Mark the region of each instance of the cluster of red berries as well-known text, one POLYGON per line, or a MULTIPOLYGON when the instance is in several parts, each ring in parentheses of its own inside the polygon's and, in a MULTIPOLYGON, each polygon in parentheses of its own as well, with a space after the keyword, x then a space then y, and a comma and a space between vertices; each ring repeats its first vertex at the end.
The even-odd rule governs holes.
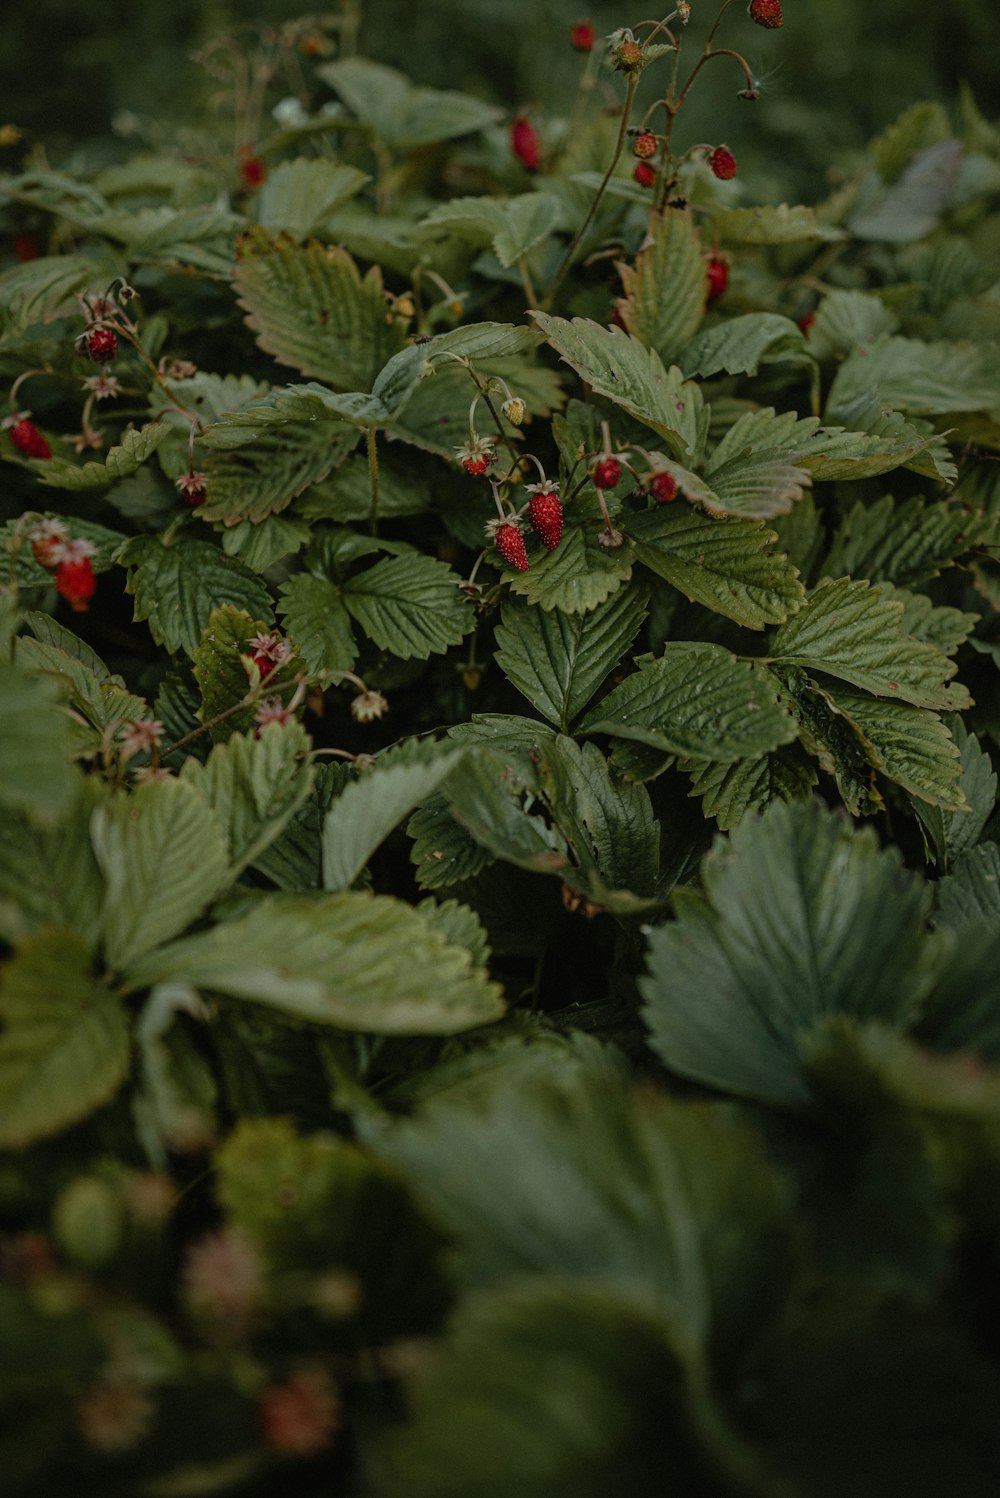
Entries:
MULTIPOLYGON (((531 496, 527 508, 527 518, 532 530, 546 549, 550 551, 558 547, 563 534, 564 514, 556 483, 544 479, 541 483, 526 487, 531 496)), ((526 571, 530 567, 520 517, 512 515, 498 523, 494 522, 488 527, 500 556, 506 564, 520 571, 526 571)))
POLYGON ((30 540, 33 556, 40 566, 52 574, 56 590, 76 612, 85 612, 96 589, 96 581, 92 561, 95 549, 92 543, 84 539, 71 539, 63 523, 55 518, 39 521, 30 534, 30 540))
POLYGON ((656 181, 656 171, 650 160, 656 155, 658 148, 658 138, 652 133, 643 129, 636 137, 633 143, 633 154, 638 159, 633 171, 633 178, 641 187, 652 188, 656 181))

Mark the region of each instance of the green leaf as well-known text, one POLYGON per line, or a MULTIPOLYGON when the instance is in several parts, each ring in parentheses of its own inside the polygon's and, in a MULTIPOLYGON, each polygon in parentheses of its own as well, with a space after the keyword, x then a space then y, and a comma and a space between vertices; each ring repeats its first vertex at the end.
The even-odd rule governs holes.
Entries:
POLYGON ((215 745, 203 766, 192 758, 187 758, 180 778, 198 792, 226 837, 231 877, 236 878, 248 865, 256 863, 262 853, 280 834, 311 793, 314 775, 307 757, 312 743, 299 722, 284 724, 270 723, 253 736, 234 734, 226 742, 215 745))
POLYGON ((715 818, 720 831, 727 831, 738 825, 749 811, 762 812, 775 801, 791 802, 805 799, 816 784, 817 776, 797 745, 789 745, 766 755, 725 764, 689 759, 679 761, 679 767, 691 775, 692 782, 691 795, 701 798, 703 815, 715 818))
POLYGON ((67 312, 77 312, 76 294, 91 287, 99 272, 94 260, 87 254, 62 254, 54 256, 42 256, 33 261, 13 266, 0 274, 0 304, 6 312, 5 340, 15 338, 36 322, 50 322, 67 312))
POLYGON ((666 365, 673 361, 697 331, 705 311, 707 288, 706 263, 693 213, 667 207, 655 220, 651 235, 636 258, 634 266, 624 263, 618 266, 624 293, 617 306, 627 332, 656 351, 666 365))
POLYGON ((994 842, 987 842, 957 855, 952 872, 937 882, 937 924, 951 930, 961 932, 966 926, 981 923, 995 930, 1000 916, 1000 847, 994 842))
POLYGON ((548 238, 557 228, 562 227, 563 212, 559 199, 539 191, 514 197, 497 206, 501 222, 491 241, 493 249, 501 265, 506 268, 515 264, 548 238))
POLYGON ((320 232, 325 218, 331 211, 357 194, 371 178, 355 167, 329 161, 299 157, 279 164, 271 173, 260 192, 257 203, 257 222, 272 234, 284 230, 294 239, 300 241, 320 232))
POLYGON ((816 803, 772 806, 761 818, 748 818, 703 861, 704 895, 676 893, 677 921, 656 928, 650 937, 649 975, 642 983, 652 1047, 669 1068, 702 1084, 785 1107, 806 1104, 812 1094, 802 1065, 802 1047, 816 1027, 835 1014, 904 1028, 928 984, 922 968, 921 932, 927 899, 918 881, 905 879, 897 850, 880 850, 873 831, 860 830, 816 803))
POLYGON ((898 179, 886 186, 870 178, 862 179, 855 208, 848 221, 849 231, 858 239, 894 244, 910 243, 931 234, 956 196, 956 177, 962 161, 962 146, 958 140, 944 140, 922 150, 905 168, 898 179))
POLYGON ((463 948, 452 945, 418 910, 401 900, 351 891, 317 898, 279 894, 260 897, 246 914, 150 954, 129 977, 135 988, 172 978, 275 1009, 300 1020, 379 1034, 449 1034, 497 1020, 504 1011, 499 989, 463 948))
POLYGON ((859 731, 837 707, 828 688, 831 682, 825 677, 826 687, 820 688, 805 672, 792 668, 776 668, 776 674, 792 698, 801 741, 806 750, 817 758, 823 771, 835 777, 839 792, 848 811, 855 816, 871 815, 885 809, 885 802, 878 787, 871 753, 863 742, 859 731))
POLYGON ((69 631, 62 631, 73 653, 45 641, 23 637, 18 642, 17 663, 33 675, 47 677, 61 686, 68 693, 68 703, 78 715, 94 728, 94 734, 85 736, 86 752, 93 753, 99 748, 104 730, 116 722, 141 719, 149 716, 149 708, 145 700, 126 691, 121 677, 113 677, 97 656, 98 670, 93 669, 74 648, 73 637, 69 631))
POLYGON ((406 829, 407 833, 414 841, 410 857, 416 868, 415 880, 422 890, 436 890, 472 879, 494 861, 494 856, 471 836, 469 832, 452 815, 447 798, 439 791, 411 816, 406 829))
POLYGON ((37 475, 40 482, 50 487, 73 491, 89 491, 103 488, 117 480, 132 475, 161 444, 171 430, 166 422, 154 422, 138 429, 125 432, 120 445, 111 448, 103 462, 89 461, 81 466, 59 458, 52 458, 38 465, 37 475))
POLYGON ((0 1146, 17 1149, 77 1122, 112 1097, 127 1075, 130 1053, 128 1019, 121 1001, 95 980, 91 971, 91 955, 85 939, 80 933, 48 928, 23 946, 0 971, 0 1146))
POLYGON ((968 692, 959 684, 948 684, 957 667, 940 651, 901 634, 904 607, 900 602, 885 598, 865 580, 822 581, 795 615, 780 627, 771 644, 770 659, 777 663, 788 663, 822 671, 879 696, 931 708, 960 708, 970 706, 968 692))
POLYGON ((234 556, 257 574, 265 573, 278 562, 299 552, 311 539, 311 529, 305 521, 273 515, 260 522, 242 521, 226 528, 222 535, 223 549, 227 555, 234 556))
POLYGON ((526 606, 509 598, 504 604, 501 625, 496 629, 497 662, 508 678, 548 720, 565 732, 608 674, 626 654, 646 616, 647 595, 641 588, 621 588, 605 603, 583 615, 526 606))
POLYGON ((847 431, 840 427, 821 426, 817 417, 797 419, 794 411, 777 415, 771 407, 745 412, 728 430, 711 458, 713 470, 728 460, 744 459, 772 448, 819 481, 853 480, 875 476, 900 466, 912 466, 922 471, 929 462, 932 474, 937 474, 937 456, 931 457, 931 449, 941 442, 936 434, 923 435, 893 411, 880 412, 866 422, 865 431, 847 431))
POLYGON ((245 519, 256 523, 284 510, 291 501, 311 485, 324 479, 357 441, 357 432, 349 429, 338 430, 326 422, 283 421, 279 424, 264 424, 253 408, 216 426, 209 428, 204 435, 210 446, 215 436, 222 436, 226 446, 210 452, 206 462, 206 498, 197 513, 205 521, 224 520, 228 526, 245 519), (238 431, 246 432, 244 442, 238 447, 233 439, 238 431))
POLYGON ((815 312, 814 321, 808 332, 808 347, 817 359, 844 359, 857 348, 895 331, 898 325, 897 318, 877 294, 835 288, 824 295, 815 312))
POLYGON ((57 702, 59 691, 52 681, 33 679, 16 666, 0 663, 0 805, 7 811, 25 814, 36 826, 54 826, 76 801, 79 783, 78 774, 70 760, 70 721, 57 702))
POLYGON ((722 647, 707 643, 669 642, 661 658, 649 660, 597 704, 578 726, 583 734, 608 733, 618 738, 632 739, 670 753, 724 762, 760 755, 794 739, 795 723, 779 700, 774 683, 764 668, 754 662, 740 660, 722 647))
POLYGON ((456 644, 474 627, 475 619, 467 597, 460 591, 459 578, 446 564, 423 554, 414 553, 383 559, 373 567, 348 579, 340 593, 346 609, 376 645, 403 659, 425 659, 456 644))
POLYGON ((984 348, 972 343, 948 342, 927 342, 896 337, 886 337, 854 351, 839 368, 827 400, 827 419, 849 421, 853 404, 873 397, 886 406, 916 415, 932 416, 957 412, 988 410, 998 402, 998 371, 984 348))
POLYGON ((753 1133, 715 1112, 630 1086, 602 1049, 578 1046, 573 1065, 537 1073, 518 1067, 486 1093, 431 1100, 413 1120, 398 1124, 377 1141, 378 1151, 400 1166, 442 1226, 462 1246, 458 1266, 464 1281, 478 1285, 547 1273, 625 1287, 674 1316, 693 1345, 739 1341, 766 1313, 763 1305, 781 1296, 779 1267, 768 1255, 786 1256, 788 1229, 782 1182, 767 1164, 753 1133))
POLYGON ((966 806, 960 783, 961 765, 958 747, 948 729, 937 714, 899 701, 887 701, 846 691, 838 686, 831 689, 828 695, 834 708, 844 715, 856 731, 874 768, 924 802, 951 812, 961 812, 966 806))
POLYGON ((989 754, 981 749, 977 737, 967 732, 961 719, 956 717, 953 721, 955 738, 961 757, 961 775, 958 786, 965 803, 959 810, 950 811, 940 808, 922 805, 914 807, 934 848, 939 862, 946 864, 975 848, 995 807, 998 779, 989 754))
POLYGON ((272 616, 271 597, 267 586, 238 560, 226 556, 208 542, 179 539, 166 546, 158 537, 146 536, 130 541, 119 559, 129 570, 126 590, 135 596, 135 620, 147 620, 154 639, 172 652, 182 650, 193 656, 212 614, 221 605, 228 605, 269 621, 272 616))
POLYGON ((129 795, 121 794, 96 810, 91 829, 95 852, 106 882, 102 919, 103 943, 108 963, 117 970, 128 969, 135 961, 188 926, 221 891, 229 875, 225 834, 192 784, 172 779, 146 782, 129 795))
MULTIPOLYGON (((233 708, 245 698, 250 688, 250 681, 243 656, 249 653, 249 643, 257 634, 268 630, 265 623, 234 607, 227 605, 212 611, 193 656, 193 673, 201 694, 202 701, 198 716, 204 724, 233 708)), ((250 705, 211 727, 208 731, 215 742, 224 741, 234 733, 249 730, 255 724, 255 706, 250 705)), ((279 667, 268 680, 272 688, 290 682, 296 674, 297 658, 295 654, 279 667)))
POLYGON ((638 912, 653 894, 659 865, 660 832, 645 785, 612 778, 603 755, 594 744, 579 745, 562 734, 554 743, 541 745, 541 778, 554 823, 566 839, 576 871, 564 870, 565 882, 577 887, 596 904, 620 913, 638 912))
MULTIPOLYGON (((479 845, 495 857, 537 872, 558 872, 569 865, 565 838, 531 810, 540 791, 535 773, 528 777, 517 762, 517 756, 480 746, 467 754, 449 777, 445 791, 450 813, 479 845)), ((537 744, 553 739, 551 731, 538 723, 537 744)))
POLYGON ((367 59, 346 58, 317 67, 316 71, 325 82, 331 85, 356 115, 370 126, 373 134, 393 148, 406 152, 488 128, 501 118, 501 110, 469 94, 414 86, 403 74, 394 69, 367 59))
POLYGON ((796 501, 801 500, 805 489, 811 486, 812 478, 807 470, 794 464, 784 453, 772 451, 758 451, 744 454, 720 465, 713 461, 705 476, 705 483, 711 486, 711 497, 704 497, 701 501, 710 512, 731 514, 754 519, 768 519, 790 511, 796 501))
POLYGON ((11 943, 33 935, 45 924, 79 931, 89 946, 95 945, 103 885, 89 837, 90 819, 102 793, 99 783, 93 778, 79 779, 75 799, 56 826, 35 824, 25 813, 7 810, 0 820, 0 935, 11 943))
POLYGON ((859 500, 841 519, 822 569, 827 577, 851 575, 909 586, 936 576, 992 534, 996 519, 971 512, 962 504, 937 501, 929 504, 917 496, 898 502, 887 494, 869 505, 859 500))
POLYGON ((695 461, 704 444, 708 417, 699 387, 685 379, 676 367, 666 370, 658 354, 618 328, 608 328, 587 319, 575 318, 571 322, 534 310, 531 315, 564 360, 599 394, 609 398, 624 411, 652 429, 668 443, 674 456, 681 461, 695 461))
POLYGON ((741 315, 706 328, 685 346, 679 361, 685 375, 706 378, 719 374, 756 374, 760 365, 792 357, 798 363, 812 362, 804 336, 793 320, 778 314, 761 312, 741 315))
POLYGON ((410 752, 403 745, 358 779, 349 783, 327 812, 322 833, 323 887, 334 892, 346 889, 355 881, 374 852, 394 828, 419 805, 429 799, 461 758, 462 751, 453 748, 442 751, 437 744, 420 743, 410 752))
POLYGON ((328 580, 299 573, 282 586, 278 607, 289 635, 296 642, 309 671, 346 671, 353 667, 358 653, 349 618, 340 590, 328 580))
POLYGON ((355 262, 345 249, 313 242, 302 248, 286 237, 272 240, 263 229, 244 234, 233 276, 238 299, 261 348, 278 361, 343 391, 368 391, 387 360, 405 345, 405 327, 399 321, 386 321, 387 308, 380 269, 373 265, 362 279, 355 262))
POLYGON ((817 239, 840 239, 843 232, 818 223, 815 209, 803 206, 790 206, 784 203, 776 206, 713 209, 712 216, 713 225, 722 243, 748 245, 777 245, 817 239))
POLYGON ((634 562, 634 555, 628 543, 616 548, 603 547, 598 540, 604 529, 594 521, 577 523, 568 518, 560 546, 532 559, 529 571, 520 573, 508 567, 504 574, 512 593, 524 598, 531 607, 547 611, 557 610, 571 615, 584 614, 598 607, 615 594, 630 577, 634 562))
POLYGON ((758 522, 740 518, 712 516, 693 506, 662 506, 622 517, 622 524, 640 562, 690 599, 748 628, 760 630, 767 624, 783 622, 799 605, 806 594, 797 572, 780 551, 775 551, 777 533, 758 522))
POLYGON ((952 133, 947 112, 941 104, 933 101, 919 101, 908 108, 871 143, 871 153, 874 164, 881 178, 887 183, 895 182, 915 155, 928 148, 949 140, 952 133))

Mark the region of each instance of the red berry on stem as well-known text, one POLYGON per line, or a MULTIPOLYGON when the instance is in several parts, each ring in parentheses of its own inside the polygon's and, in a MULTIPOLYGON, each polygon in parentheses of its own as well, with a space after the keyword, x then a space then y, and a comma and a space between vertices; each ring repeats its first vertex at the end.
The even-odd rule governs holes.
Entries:
POLYGON ((650 491, 654 499, 661 504, 670 503, 677 497, 678 487, 676 480, 669 473, 661 472, 653 476, 650 483, 650 491))
POLYGON ((597 36, 596 26, 590 21, 580 21, 570 27, 570 41, 574 49, 581 52, 589 52, 593 49, 597 36))
POLYGON ((709 159, 709 165, 714 175, 721 180, 729 180, 735 177, 737 173, 737 164, 735 158, 726 146, 720 144, 712 153, 709 159))
POLYGON ((239 172, 241 184, 246 190, 254 190, 263 185, 267 176, 267 169, 264 160, 251 152, 250 148, 245 147, 240 150, 240 161, 239 172))
POLYGON ((55 573, 55 586, 57 591, 70 605, 74 611, 83 612, 87 610, 89 602, 96 589, 96 579, 90 558, 60 562, 55 573))
POLYGON ((52 459, 52 452, 45 438, 31 420, 24 417, 9 429, 12 443, 25 457, 36 459, 52 459))
POLYGON ((750 0, 748 14, 755 23, 769 29, 775 29, 781 27, 784 21, 780 0, 750 0))
POLYGON ((85 334, 83 341, 83 348, 89 358, 94 362, 102 364, 112 361, 118 352, 118 340, 116 334, 110 329, 97 327, 85 334))
POLYGON ((534 172, 539 168, 541 152, 539 135, 531 121, 520 115, 512 124, 510 138, 512 151, 527 171, 534 172))
POLYGON ((621 480, 622 472, 620 463, 615 459, 610 457, 601 460, 596 464, 593 474, 593 482, 600 489, 608 489, 616 487, 621 480))
POLYGON ((495 531, 494 538, 497 549, 504 562, 520 571, 528 571, 529 564, 523 534, 517 525, 511 522, 506 522, 499 525, 495 531))
POLYGON ((644 187, 649 188, 653 187, 656 181, 656 170, 648 161, 639 161, 634 168, 633 175, 634 180, 644 187))
POLYGON ((647 160, 656 154, 658 146, 657 137, 649 132, 644 132, 636 137, 633 146, 633 154, 642 160, 647 160))
POLYGON ((708 285, 707 303, 710 307, 725 291, 728 284, 729 274, 729 268, 727 262, 714 256, 709 262, 707 269, 708 285))
POLYGON ((532 495, 528 506, 527 515, 533 530, 547 550, 553 550, 560 544, 563 528, 563 508, 555 488, 548 489, 539 486, 532 495))

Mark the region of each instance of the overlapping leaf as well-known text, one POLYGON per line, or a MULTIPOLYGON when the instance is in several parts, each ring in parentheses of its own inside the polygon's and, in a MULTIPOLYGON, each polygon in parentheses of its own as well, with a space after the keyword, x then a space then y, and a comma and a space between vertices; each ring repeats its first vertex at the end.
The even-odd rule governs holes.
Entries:
POLYGON ((697 331, 705 310, 707 287, 706 263, 693 214, 686 211, 667 208, 656 220, 650 239, 637 256, 634 266, 624 263, 618 265, 625 297, 617 303, 626 331, 657 352, 665 364, 673 361, 697 331))
POLYGON ((226 603, 253 615, 271 618, 271 596, 265 584, 237 560, 227 556, 207 542, 180 539, 167 546, 156 536, 143 536, 131 541, 119 559, 129 570, 127 591, 135 596, 135 619, 148 621, 152 636, 169 650, 194 654, 213 610, 226 603))

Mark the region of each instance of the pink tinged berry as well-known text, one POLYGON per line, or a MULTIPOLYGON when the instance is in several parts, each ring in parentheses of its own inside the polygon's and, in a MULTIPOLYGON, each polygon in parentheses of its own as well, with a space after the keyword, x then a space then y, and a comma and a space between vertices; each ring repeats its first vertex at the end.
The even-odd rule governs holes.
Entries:
POLYGON ((720 145, 714 149, 709 159, 709 163, 711 170, 717 179, 724 180, 730 180, 737 175, 737 164, 735 158, 726 146, 720 145))
POLYGON ((652 188, 656 181, 656 170, 649 162, 639 161, 633 171, 633 178, 641 186, 645 188, 652 188))
POLYGON ((783 25, 784 21, 780 0, 750 0, 748 15, 756 24, 769 29, 779 28, 783 25))
POLYGON ((650 492, 657 503, 663 504, 672 502, 677 496, 678 490, 677 481, 668 473, 662 472, 654 475, 649 483, 650 492))
POLYGON ((32 421, 25 417, 9 428, 9 432, 12 444, 26 457, 32 459, 52 459, 52 452, 45 438, 32 421))
POLYGON ((570 39, 572 47, 579 52, 589 53, 594 47, 597 37, 597 29, 593 22, 583 21, 570 26, 570 39))
POLYGON ((562 504, 555 489, 546 489, 540 485, 532 495, 528 507, 527 513, 532 529, 547 550, 553 550, 558 546, 562 536, 564 516, 562 504))
POLYGON ((505 522, 497 527, 494 538, 498 552, 506 564, 520 571, 527 571, 529 566, 524 537, 518 526, 511 522, 505 522))
POLYGON ((60 596, 65 599, 75 612, 86 612, 96 589, 96 579, 90 557, 79 560, 63 561, 58 564, 54 575, 55 587, 60 596))
POLYGON ((84 352, 93 362, 102 364, 110 362, 116 357, 118 350, 118 339, 115 333, 110 329, 97 327, 85 334, 82 341, 84 352))
POLYGON ((526 117, 520 116, 512 123, 510 139, 512 152, 528 172, 535 172, 539 169, 541 153, 540 140, 534 125, 526 117))
POLYGON ((334 1387, 323 1369, 307 1369, 281 1384, 273 1385, 265 1391, 258 1406, 258 1418, 263 1441, 273 1450, 289 1455, 307 1456, 319 1452, 329 1444, 341 1423, 340 1404, 334 1387))
POLYGON ((596 464, 593 474, 593 483, 600 489, 610 489, 615 487, 621 482, 622 472, 620 463, 615 458, 606 458, 601 460, 596 464))
POLYGON ((478 477, 485 475, 489 466, 488 460, 484 455, 479 456, 469 457, 462 460, 462 465, 471 476, 478 477))
POLYGON ((642 132, 635 140, 633 146, 633 154, 641 160, 648 160, 656 154, 658 146, 657 137, 649 132, 642 132))
POLYGON ((721 297, 727 288, 729 276, 729 268, 726 261, 713 257, 709 262, 707 270, 708 284, 707 304, 710 306, 721 297))

